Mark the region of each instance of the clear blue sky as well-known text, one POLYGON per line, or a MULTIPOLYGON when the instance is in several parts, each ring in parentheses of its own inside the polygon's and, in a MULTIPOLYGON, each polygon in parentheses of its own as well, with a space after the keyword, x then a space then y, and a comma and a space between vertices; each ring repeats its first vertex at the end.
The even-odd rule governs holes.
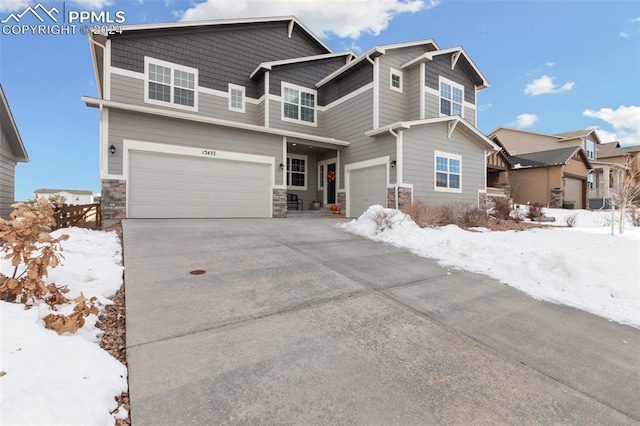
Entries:
MULTIPOLYGON (((230 0, 77 0, 64 2, 65 10, 125 12, 127 24, 171 22, 183 20, 295 14, 336 51, 352 49, 360 53, 376 45, 431 38, 442 48, 463 46, 492 85, 479 93, 479 129, 486 133, 499 126, 520 127, 532 131, 555 133, 596 126, 607 140, 619 139, 626 144, 640 144, 640 1, 426 1, 415 0, 306 2, 230 0)), ((97 96, 94 73, 86 35, 10 35, 0 34, 0 78, 31 161, 17 166, 16 199, 32 198, 34 189, 43 187, 100 190, 98 155, 98 110, 87 108, 81 101, 81 95, 97 96)), ((26 0, 0 0, 0 20, 37 2, 26 0)), ((43 7, 63 9, 63 1, 43 0, 43 7)))

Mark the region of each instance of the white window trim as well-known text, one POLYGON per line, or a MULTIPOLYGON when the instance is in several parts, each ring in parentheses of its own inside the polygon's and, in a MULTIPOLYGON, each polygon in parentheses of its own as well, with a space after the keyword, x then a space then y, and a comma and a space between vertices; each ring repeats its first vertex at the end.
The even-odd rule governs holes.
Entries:
MULTIPOLYGON (((295 190, 306 191, 308 186, 308 175, 309 177, 308 171, 309 167, 308 156, 304 155, 288 153, 287 156, 288 159, 301 159, 305 161, 304 182, 304 186, 296 186, 290 185, 292 184, 287 185, 287 189, 295 190)), ((285 174, 290 174, 289 168, 285 168, 285 174)), ((294 173, 300 173, 299 171, 294 173)), ((286 181, 286 175, 285 177, 285 183, 286 181)), ((291 182, 291 179, 288 180, 291 182)))
POLYGON ((597 159, 596 158, 596 146, 595 142, 588 139, 585 139, 584 146, 584 150, 586 155, 588 159, 593 160, 597 159), (589 143, 590 144, 591 144, 593 148, 591 151, 588 148, 589 143), (590 151, 593 156, 589 156, 590 151))
POLYGON ((238 112, 245 113, 246 97, 246 90, 244 86, 236 85, 237 84, 228 83, 228 110, 238 112), (232 106, 232 90, 236 90, 241 91, 242 95, 242 104, 241 108, 237 108, 232 106))
POLYGON ((390 67, 390 71, 389 84, 390 89, 398 92, 401 93, 403 92, 403 72, 392 67, 390 67), (393 83, 393 76, 395 75, 399 77, 400 84, 400 88, 394 86, 393 83))
POLYGON ((150 104, 196 112, 198 111, 198 107, 199 77, 197 69, 188 67, 182 65, 176 64, 145 56, 144 59, 144 102, 150 104), (171 69, 170 97, 170 101, 166 102, 149 98, 149 64, 159 65, 171 69), (194 107, 174 103, 174 90, 175 86, 174 81, 174 71, 177 70, 194 74, 194 107))
MULTIPOLYGON (((317 90, 311 89, 297 85, 289 83, 283 81, 281 84, 281 93, 280 97, 281 103, 281 120, 284 121, 308 126, 317 127, 318 98, 317 94, 317 90), (291 89, 296 90, 300 92, 306 92, 314 95, 314 122, 309 122, 305 121, 300 118, 296 119, 285 117, 285 100, 284 91, 285 87, 291 89)), ((301 113, 300 110, 298 116, 301 117, 301 113)), ((299 106, 300 109, 300 103, 299 106)))
MULTIPOLYGON (((439 75, 438 90, 438 109, 440 117, 446 117, 454 115, 446 115, 441 112, 441 102, 442 96, 441 83, 445 83, 462 91, 462 102, 460 103, 461 109, 461 117, 465 118, 464 117, 465 101, 465 90, 464 86, 460 84, 439 75)), ((448 99, 448 101, 453 102, 452 100, 448 99)))
POLYGON ((433 164, 434 169, 433 176, 434 180, 433 184, 435 193, 436 192, 462 193, 462 188, 463 180, 462 182, 463 172, 462 158, 460 155, 438 151, 434 151, 434 155, 433 164), (440 157, 450 159, 458 160, 460 164, 460 171, 459 176, 460 184, 460 188, 451 188, 447 187, 445 188, 437 186, 437 158, 440 157))

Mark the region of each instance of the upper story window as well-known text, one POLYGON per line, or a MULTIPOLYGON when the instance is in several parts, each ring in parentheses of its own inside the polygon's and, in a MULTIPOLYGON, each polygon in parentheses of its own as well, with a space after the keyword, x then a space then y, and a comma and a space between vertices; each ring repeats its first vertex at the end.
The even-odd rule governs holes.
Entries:
POLYGON ((592 141, 586 138, 585 143, 585 151, 587 155, 587 157, 591 160, 595 160, 595 143, 592 141))
POLYGON ((245 87, 229 83, 228 87, 229 101, 228 107, 230 111, 235 111, 245 113, 245 87))
POLYGON ((287 187, 291 189, 306 190, 307 188, 307 181, 306 177, 307 173, 307 155, 288 154, 287 158, 286 179, 287 187))
POLYGON ((448 116, 457 115, 464 116, 463 111, 464 86, 456 83, 443 77, 439 77, 440 93, 440 116, 448 116))
POLYGON ((316 125, 316 99, 317 91, 282 82, 281 92, 282 94, 282 119, 285 121, 292 121, 307 125, 316 125))
POLYGON ((145 57, 145 102, 160 105, 167 105, 178 108, 193 110, 197 110, 197 96, 198 70, 180 65, 147 57, 145 57))
POLYGON ((390 68, 390 88, 395 91, 402 92, 403 89, 402 72, 393 68, 390 68))
POLYGON ((435 191, 448 192, 461 192, 461 177, 462 173, 461 164, 461 157, 462 156, 435 151, 435 191))

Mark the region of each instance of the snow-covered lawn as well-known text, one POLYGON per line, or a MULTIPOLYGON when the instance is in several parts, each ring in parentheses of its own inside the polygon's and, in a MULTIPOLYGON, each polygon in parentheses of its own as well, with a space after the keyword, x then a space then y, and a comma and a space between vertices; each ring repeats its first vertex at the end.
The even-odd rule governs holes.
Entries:
MULTIPOLYGON (((115 419, 111 412, 118 408, 114 398, 127 390, 127 368, 99 346, 101 331, 95 327, 97 320, 95 315, 89 316, 83 328, 75 335, 66 334, 60 336, 54 331, 45 329, 42 318, 52 312, 44 302, 28 310, 19 304, 0 302, 1 338, 0 363, 0 394, 0 425, 114 425, 115 419)), ((101 309, 111 301, 106 297, 114 295, 122 284, 122 264, 121 249, 116 233, 108 233, 76 228, 54 231, 53 236, 65 233, 70 235, 70 240, 63 242, 63 265, 51 270, 45 282, 68 286, 70 291, 66 296, 72 299, 82 292, 87 297, 96 296, 101 309)), ((0 263, 0 271, 8 275, 12 273, 10 262, 3 259, 0 263)), ((70 313, 71 305, 59 309, 59 313, 70 313)), ((126 418, 127 414, 121 407, 118 415, 126 418)))
POLYGON ((544 228, 521 231, 492 232, 486 229, 467 231, 453 225, 436 228, 421 228, 401 212, 373 205, 357 219, 339 226, 352 233, 408 249, 420 256, 437 259, 441 265, 489 275, 536 298, 575 307, 617 322, 640 328, 640 228, 628 225, 623 235, 611 236, 610 212, 594 212, 583 210, 544 209, 546 216, 556 217, 555 225, 566 225, 565 216, 576 215, 576 222, 573 228, 564 227, 544 228), (376 216, 384 212, 394 214, 391 228, 380 232, 375 222, 376 216))

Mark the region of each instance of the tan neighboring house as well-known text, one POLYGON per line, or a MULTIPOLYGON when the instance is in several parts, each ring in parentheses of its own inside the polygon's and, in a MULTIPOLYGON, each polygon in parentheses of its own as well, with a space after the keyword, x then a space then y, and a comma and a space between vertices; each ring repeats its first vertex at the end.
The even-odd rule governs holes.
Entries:
POLYGON ((93 191, 89 190, 58 189, 38 189, 34 191, 35 198, 43 197, 47 199, 50 197, 58 195, 64 197, 66 205, 81 205, 94 203, 94 196, 93 191))
POLYGON ((29 158, 10 109, 2 87, 0 84, 0 217, 7 218, 12 210, 10 206, 15 202, 15 168, 18 162, 28 162, 29 158))
POLYGON ((578 209, 586 208, 587 202, 587 177, 592 167, 586 154, 580 146, 570 146, 556 149, 511 156, 512 172, 510 176, 510 182, 514 203, 523 204, 536 202, 554 208, 558 208, 569 205, 578 209))
POLYGON ((599 145, 597 149, 597 155, 598 161, 594 163, 595 172, 593 184, 589 189, 589 208, 596 209, 609 207, 612 195, 612 190, 624 177, 628 170, 640 171, 640 146, 622 147, 618 141, 599 145))

